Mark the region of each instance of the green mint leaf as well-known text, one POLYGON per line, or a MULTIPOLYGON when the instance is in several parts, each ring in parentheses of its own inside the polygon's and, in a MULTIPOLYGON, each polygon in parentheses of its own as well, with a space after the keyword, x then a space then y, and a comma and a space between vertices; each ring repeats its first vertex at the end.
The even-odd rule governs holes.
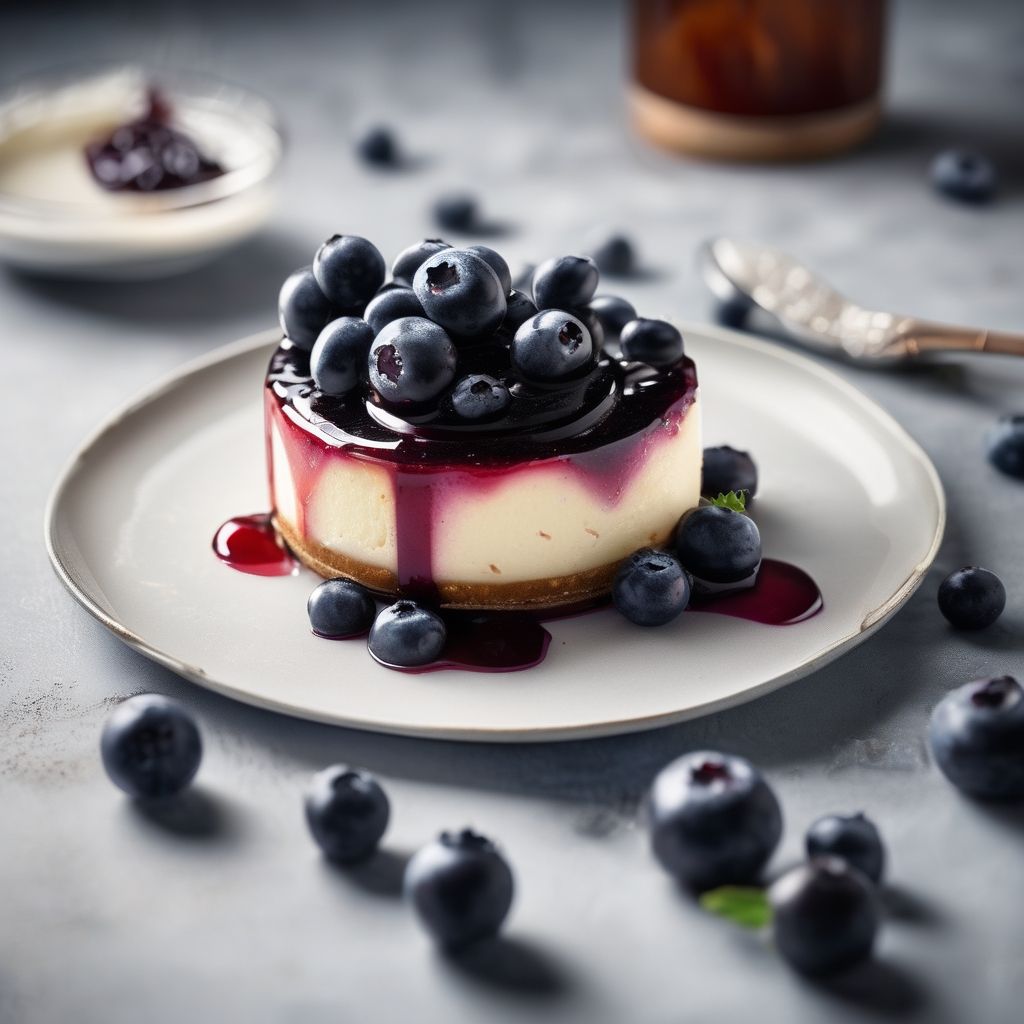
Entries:
POLYGON ((718 507, 727 508, 737 512, 744 513, 746 501, 746 491, 731 491, 727 494, 720 493, 716 498, 711 499, 711 504, 718 507))
POLYGON ((772 918, 772 910, 765 891, 757 887, 725 886, 703 893, 699 900, 700 906, 706 911, 725 918, 743 927, 756 930, 768 927, 772 918))

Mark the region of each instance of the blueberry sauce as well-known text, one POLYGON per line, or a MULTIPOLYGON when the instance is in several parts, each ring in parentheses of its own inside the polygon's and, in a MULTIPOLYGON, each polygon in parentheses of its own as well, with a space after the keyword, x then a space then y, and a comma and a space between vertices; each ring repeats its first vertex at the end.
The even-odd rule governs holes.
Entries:
POLYGON ((805 571, 790 563, 766 558, 761 561, 756 581, 752 587, 705 597, 693 597, 687 611, 717 613, 768 625, 783 626, 796 624, 812 617, 823 609, 823 599, 817 584, 805 571))
POLYGON ((213 539, 213 550, 221 561, 237 570, 248 574, 268 577, 292 575, 298 571, 298 562, 281 542, 272 524, 270 514, 257 514, 232 518, 220 526, 213 539))

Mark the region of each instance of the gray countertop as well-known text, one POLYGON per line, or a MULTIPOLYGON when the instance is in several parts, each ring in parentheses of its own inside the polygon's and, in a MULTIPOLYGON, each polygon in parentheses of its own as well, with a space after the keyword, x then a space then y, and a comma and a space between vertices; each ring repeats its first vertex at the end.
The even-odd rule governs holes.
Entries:
POLYGON ((177 363, 270 323, 280 279, 334 229, 369 235, 388 253, 431 231, 427 203, 443 188, 471 185, 495 217, 515 227, 500 244, 515 263, 577 248, 594 223, 625 226, 638 241, 650 273, 626 290, 647 313, 702 319, 707 299, 691 267, 697 242, 716 231, 752 236, 795 251, 865 303, 997 328, 1024 328, 1024 7, 1003 2, 907 2, 895 15, 888 122, 871 146, 840 160, 800 167, 726 167, 672 160, 630 140, 622 119, 620 13, 615 5, 476 3, 344 9, 346 5, 266 4, 29 5, 0 12, 0 67, 6 77, 83 56, 133 56, 216 70, 272 97, 289 128, 290 152, 282 203, 270 232, 210 268, 178 279, 120 287, 37 281, 0 272, 5 378, 0 414, 4 453, 2 715, 0 766, 0 1020, 15 1022, 524 1020, 638 1022, 702 1021, 1019 1020, 1024 992, 1024 813, 963 800, 930 763, 922 735, 930 709, 951 686, 988 673, 1024 673, 1024 487, 993 472, 983 457, 983 434, 998 413, 1023 408, 1024 363, 965 361, 896 375, 840 370, 903 422, 934 459, 949 493, 949 526, 941 554, 922 588, 888 627, 839 661, 782 691, 726 713, 651 733, 562 744, 499 747, 390 738, 288 720, 202 691, 125 648, 74 603, 49 570, 41 538, 42 505, 59 468, 84 434, 111 409, 177 363), (700 913, 651 863, 635 811, 646 782, 666 760, 700 745, 738 751, 762 766, 779 792, 789 826, 776 865, 798 857, 803 829, 818 813, 864 809, 878 821, 891 851, 891 911, 874 964, 830 986, 797 979, 760 940, 700 913), (505 940, 460 963, 436 955, 395 893, 403 857, 437 830, 467 823, 497 837, 507 849, 520 886, 505 940), (96 750, 101 721, 121 696, 149 689, 181 697, 200 718, 208 752, 188 811, 156 818, 137 811, 105 780, 96 750), (380 773, 396 809, 385 856, 351 874, 325 867, 305 833, 298 801, 309 772, 342 758, 380 773), (979 211, 943 203, 927 188, 926 165, 936 148, 961 141, 980 145, 998 158, 1006 186, 998 202, 979 211), (935 610, 935 588, 944 573, 970 562, 1002 573, 1010 600, 1001 622, 979 636, 953 633, 935 610), (354 164, 348 139, 355 118, 392 119, 422 163, 415 172, 377 177, 354 164))

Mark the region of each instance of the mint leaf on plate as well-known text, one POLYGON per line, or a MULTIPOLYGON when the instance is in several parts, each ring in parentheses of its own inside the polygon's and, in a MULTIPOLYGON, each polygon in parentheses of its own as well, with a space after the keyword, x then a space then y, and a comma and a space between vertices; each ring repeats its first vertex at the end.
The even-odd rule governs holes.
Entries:
POLYGON ((700 896, 699 903, 704 910, 725 918, 743 927, 756 930, 766 927, 770 924, 772 917, 772 910, 765 891, 757 887, 724 886, 708 891, 700 896))
POLYGON ((739 492, 731 491, 726 494, 721 493, 715 498, 711 499, 711 504, 718 507, 727 508, 737 512, 744 513, 746 501, 746 492, 742 491, 739 492))

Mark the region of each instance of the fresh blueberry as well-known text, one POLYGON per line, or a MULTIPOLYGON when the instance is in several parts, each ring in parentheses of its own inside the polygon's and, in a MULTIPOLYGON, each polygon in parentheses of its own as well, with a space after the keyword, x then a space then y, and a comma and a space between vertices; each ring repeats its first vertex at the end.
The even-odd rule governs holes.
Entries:
POLYGON ((651 549, 643 549, 634 553, 620 565, 612 585, 612 599, 617 610, 630 621, 640 626, 659 626, 671 621, 684 611, 688 604, 690 595, 689 579, 677 560, 667 553, 651 549))
POLYGON ((616 276, 624 277, 633 274, 636 268, 635 250, 631 241, 624 234, 612 233, 603 238, 592 247, 590 254, 601 273, 616 276))
POLYGON ((311 267, 305 267, 296 271, 287 278, 279 292, 279 320, 284 333, 298 348, 308 351, 312 349, 321 331, 337 314, 331 303, 325 296, 317 283, 311 267))
POLYGON ((428 402, 438 397, 454 381, 457 357, 455 348, 444 329, 429 320, 416 317, 403 317, 386 325, 376 337, 371 347, 368 361, 370 384, 381 398, 394 404, 428 402))
POLYGON ((683 517, 676 535, 676 554, 682 564, 697 580, 715 584, 737 583, 746 580, 757 571, 761 558, 761 541, 757 525, 746 515, 728 508, 710 505, 697 508, 683 517))
POLYGON ((868 880, 844 860, 833 857, 821 857, 792 869, 777 880, 767 892, 773 913, 773 935, 775 946, 792 967, 807 975, 821 976, 838 972, 870 957, 880 922, 880 912, 876 893, 868 880))
POLYGON ((411 287, 416 272, 425 261, 439 252, 453 248, 449 243, 440 239, 425 239, 404 249, 396 258, 392 266, 392 275, 395 281, 411 287))
POLYGON ((1024 414, 1003 416, 990 432, 988 438, 988 457, 992 464, 1003 473, 1024 480, 1024 414))
POLYGON ((102 759, 108 775, 117 786, 133 797, 143 799, 165 798, 179 793, 192 781, 200 765, 202 749, 200 734, 191 715, 177 702, 157 694, 142 694, 126 700, 115 709, 104 725, 101 740, 102 759))
POLYGON ((752 306, 751 300, 739 294, 726 298, 715 297, 712 304, 711 315, 713 320, 720 325, 737 330, 741 330, 745 328, 752 306))
POLYGON ((969 683, 956 689, 945 697, 932 714, 929 731, 930 748, 936 763, 951 782, 966 793, 984 799, 1024 799, 1024 690, 1013 677, 1003 676, 969 683))
POLYGON ((969 630, 983 629, 991 625, 998 619, 1005 607, 1006 595, 1004 585, 998 576, 989 570, 968 565, 952 573, 940 584, 938 592, 938 604, 943 615, 955 628, 969 630))
POLYGON ((416 271, 413 288, 428 316, 457 337, 472 337, 491 333, 497 329, 505 315, 507 307, 506 295, 497 276, 487 262, 477 255, 465 250, 450 249, 436 254, 424 262, 416 271))
POLYGON ((311 373, 316 386, 323 394, 331 396, 343 396, 356 387, 366 366, 368 353, 374 338, 374 332, 365 320, 355 317, 342 317, 329 323, 321 332, 313 348, 310 358, 311 373))
POLYGON ((373 623, 376 612, 375 602, 367 590, 355 582, 341 578, 323 580, 312 592, 307 603, 307 610, 312 629, 317 635, 333 639, 354 636, 366 632, 373 623))
POLYGON ((538 266, 533 274, 532 295, 539 310, 572 308, 586 306, 593 297, 599 281, 599 272, 595 262, 588 257, 564 256, 549 259, 538 266))
POLYGON ((507 308, 505 317, 501 325, 501 331, 509 340, 523 323, 536 316, 538 312, 537 308, 530 298, 523 292, 519 290, 512 290, 507 297, 507 308))
POLYGON ((466 193, 452 193, 441 197, 436 200, 433 207, 434 216, 439 226, 445 229, 460 232, 470 232, 477 223, 479 210, 476 198, 466 193))
POLYGON ((934 187, 949 197, 963 202, 982 203, 991 200, 997 185, 997 173, 991 161, 980 153, 963 150, 947 150, 938 154, 931 164, 931 176, 934 187))
POLYGON ((409 861, 404 875, 404 892, 425 927, 440 946, 453 950, 496 935, 511 908, 514 889, 513 877, 508 863, 490 840, 467 829, 457 833, 443 832, 439 838, 420 849, 409 861))
POLYGON ((623 359, 644 363, 654 367, 668 367, 678 362, 683 357, 683 339, 678 329, 666 321, 656 319, 638 318, 626 324, 620 331, 620 345, 623 359))
POLYGON ((485 374, 471 374, 461 379, 452 391, 452 405, 455 413, 461 418, 468 420, 478 420, 492 418, 504 412, 511 403, 511 395, 507 386, 499 380, 485 374))
POLYGON ((399 163, 399 151, 393 132, 385 126, 377 125, 369 128, 357 139, 356 146, 357 153, 364 162, 372 166, 393 167, 399 163))
POLYGON ((511 356, 514 367, 527 379, 540 382, 557 382, 577 373, 590 364, 594 352, 592 339, 588 329, 578 318, 559 310, 548 309, 523 323, 516 332, 511 345, 511 356))
POLYGON ((826 815, 816 820, 808 829, 805 839, 807 853, 810 858, 821 856, 835 856, 845 861, 874 883, 879 883, 883 873, 885 858, 885 850, 878 830, 874 823, 863 814, 848 815, 826 815))
POLYGON ((370 652, 376 660, 386 665, 401 667, 416 667, 435 661, 440 656, 446 641, 446 630, 443 620, 436 614, 412 601, 403 599, 381 611, 370 630, 368 645, 370 652))
POLYGON ((501 255, 491 248, 483 245, 473 245, 466 247, 465 251, 470 252, 484 260, 491 268, 499 279, 503 293, 507 296, 512 290, 512 282, 511 273, 507 263, 501 255))
POLYGON ((427 316, 411 287, 395 286, 379 292, 367 305, 364 314, 364 319, 369 325, 374 335, 378 334, 384 326, 398 319, 409 316, 423 318, 427 316))
POLYGON ((386 265, 383 257, 377 248, 365 238, 352 235, 334 235, 320 247, 314 258, 313 271, 323 293, 339 308, 348 309, 364 305, 374 295, 385 279, 386 265))
POLYGON ((617 296, 607 295, 596 295, 589 304, 589 308, 597 317, 601 323, 605 338, 609 341, 617 341, 624 326, 631 321, 637 318, 636 309, 626 300, 617 296))
POLYGON ((731 492, 746 492, 748 499, 754 496, 757 490, 758 477, 756 464, 748 453, 734 449, 729 446, 704 448, 701 493, 712 498, 731 492))
POLYGON ((306 793, 304 801, 305 817, 312 836, 327 857, 339 863, 354 863, 365 859, 375 852, 388 824, 390 813, 389 801, 382 787, 370 773, 343 765, 334 765, 314 774, 306 793))
POLYGON ((678 758, 657 775, 650 791, 647 808, 653 853, 664 869, 693 890, 703 891, 727 884, 754 883, 778 844, 782 833, 782 816, 777 797, 758 771, 744 758, 700 750, 678 758))
POLYGON ((591 336, 593 348, 596 354, 601 352, 605 337, 603 325, 597 314, 588 306, 567 310, 586 326, 591 336))

